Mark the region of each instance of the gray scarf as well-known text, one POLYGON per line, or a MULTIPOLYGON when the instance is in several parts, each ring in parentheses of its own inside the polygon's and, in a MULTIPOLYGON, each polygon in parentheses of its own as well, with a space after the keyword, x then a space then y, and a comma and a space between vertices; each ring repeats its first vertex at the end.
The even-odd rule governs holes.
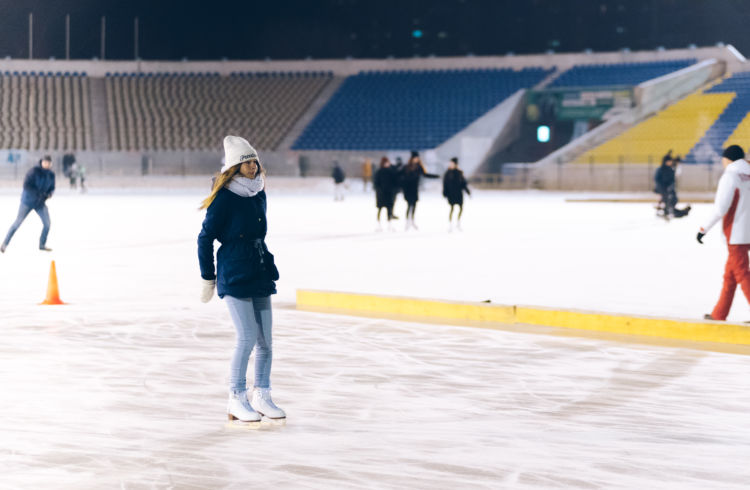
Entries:
POLYGON ((264 189, 264 179, 261 173, 259 172, 254 179, 251 179, 240 175, 236 175, 224 186, 230 191, 241 197, 253 197, 264 189))

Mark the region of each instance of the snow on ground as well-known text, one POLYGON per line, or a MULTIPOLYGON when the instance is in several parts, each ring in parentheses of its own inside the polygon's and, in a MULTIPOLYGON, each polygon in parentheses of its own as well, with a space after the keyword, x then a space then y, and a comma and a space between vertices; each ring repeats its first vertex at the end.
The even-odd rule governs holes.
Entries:
MULTIPOLYGON (((693 236, 710 205, 696 205, 688 218, 667 223, 656 219, 651 204, 565 203, 565 193, 476 191, 467 203, 462 232, 447 232, 447 207, 433 187, 426 191, 417 211, 418 232, 405 232, 399 219, 396 231, 375 231, 373 197, 354 184, 344 203, 334 202, 325 184, 306 190, 269 181, 269 246, 280 268, 279 294, 275 298, 273 395, 290 416, 287 425, 254 431, 227 431, 223 426, 228 366, 234 333, 223 302, 200 303, 195 240, 203 217, 196 209, 205 189, 92 190, 87 196, 60 190, 51 202, 51 255, 36 250, 40 221, 31 214, 0 261, 0 385, 3 389, 0 422, 4 443, 0 453, 0 487, 123 488, 244 487, 254 483, 285 488, 546 488, 742 488, 750 477, 750 383, 746 356, 586 339, 297 312, 291 308, 296 287, 514 304, 525 304, 695 318, 710 310, 718 293, 726 250, 717 228, 700 247, 693 236), (68 306, 42 307, 51 258, 56 261, 62 297, 68 306)), ((0 235, 9 227, 18 206, 18 191, 0 191, 0 235)), ((739 294, 730 319, 748 320, 747 304, 739 294)))

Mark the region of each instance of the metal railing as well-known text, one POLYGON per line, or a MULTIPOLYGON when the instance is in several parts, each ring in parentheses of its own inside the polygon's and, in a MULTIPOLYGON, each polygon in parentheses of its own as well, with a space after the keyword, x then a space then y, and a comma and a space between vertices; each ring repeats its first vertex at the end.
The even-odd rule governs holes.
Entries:
MULTIPOLYGON (((527 189, 622 192, 652 192, 654 187, 654 174, 661 163, 627 163, 623 161, 614 164, 580 163, 559 163, 542 167, 526 163, 509 163, 502 166, 502 171, 498 173, 474 175, 471 180, 475 187, 501 189, 527 189)), ((701 164, 679 164, 677 171, 677 179, 679 187, 682 191, 703 192, 714 191, 722 170, 721 165, 709 163, 701 164)))

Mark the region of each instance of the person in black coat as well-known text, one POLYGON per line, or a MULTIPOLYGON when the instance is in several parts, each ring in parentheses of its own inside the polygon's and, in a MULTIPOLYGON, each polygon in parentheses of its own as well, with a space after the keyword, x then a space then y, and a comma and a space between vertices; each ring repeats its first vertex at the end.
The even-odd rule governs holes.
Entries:
POLYGON ((43 251, 52 251, 46 244, 47 239, 51 224, 49 212, 45 202, 53 195, 55 188, 55 173, 51 170, 52 164, 51 156, 44 156, 37 165, 29 170, 24 179, 22 196, 16 220, 11 226, 4 240, 0 246, 0 252, 4 253, 13 236, 32 209, 38 214, 43 224, 43 228, 39 242, 39 249, 43 251))
POLYGON ((401 173, 401 185, 404 197, 407 202, 406 223, 406 229, 412 228, 417 229, 415 222, 415 216, 416 204, 419 198, 419 185, 422 177, 431 178, 439 178, 439 176, 427 173, 417 152, 413 150, 409 161, 401 173))
POLYGON ((273 403, 270 394, 270 375, 272 356, 272 317, 270 296, 276 293, 275 281, 280 277, 273 258, 264 241, 267 232, 265 183, 262 168, 257 152, 245 139, 235 136, 228 136, 224 138, 225 162, 214 182, 211 194, 202 202, 201 209, 206 209, 206 214, 198 240, 198 256, 203 289, 201 299, 204 303, 210 301, 216 288, 219 297, 225 300, 237 332, 237 340, 230 370, 229 400, 227 410, 229 419, 252 424, 260 423, 261 415, 271 419, 285 419, 285 413, 273 403), (250 355, 256 343, 255 382, 251 397, 247 393, 246 374, 250 355), (214 267, 214 240, 219 240, 221 245, 217 253, 216 271, 214 267))
POLYGON ((346 178, 345 172, 341 167, 337 161, 334 162, 334 167, 332 171, 332 177, 334 181, 334 200, 344 200, 344 182, 346 178))
POLYGON ((399 166, 393 166, 388 158, 384 156, 381 159, 378 170, 374 173, 373 184, 376 195, 376 201, 378 226, 380 229, 380 217, 382 209, 386 208, 389 225, 392 220, 398 219, 393 213, 393 209, 396 195, 398 191, 399 170, 399 166))
POLYGON ((657 169, 654 175, 654 184, 655 182, 654 192, 660 194, 662 203, 664 207, 663 214, 666 219, 674 215, 675 197, 676 197, 675 188, 675 170, 673 166, 673 160, 671 152, 664 156, 661 166, 657 169))
POLYGON ((447 199, 450 206, 449 219, 449 229, 452 229, 452 218, 454 210, 454 206, 458 206, 459 209, 456 222, 457 230, 461 229, 460 221, 462 216, 463 208, 463 193, 471 194, 462 171, 458 167, 458 157, 453 157, 449 165, 449 169, 445 173, 443 179, 443 196, 447 199))
POLYGON ((680 218, 688 215, 691 209, 690 204, 682 209, 677 208, 678 199, 676 189, 676 183, 677 167, 681 161, 681 156, 673 157, 671 151, 663 157, 662 164, 657 170, 654 177, 655 185, 654 192, 660 194, 660 201, 657 206, 661 217, 662 215, 667 220, 672 217, 676 218, 680 218))

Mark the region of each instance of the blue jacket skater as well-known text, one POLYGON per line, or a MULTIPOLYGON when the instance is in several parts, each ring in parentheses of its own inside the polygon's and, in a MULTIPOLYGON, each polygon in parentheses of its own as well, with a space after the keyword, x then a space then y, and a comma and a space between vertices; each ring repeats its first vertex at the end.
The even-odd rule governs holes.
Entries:
POLYGON ((656 170, 654 179, 655 181, 655 187, 654 191, 657 193, 663 193, 668 191, 671 186, 674 186, 675 182, 675 170, 673 167, 663 164, 656 170))
POLYGON ((238 298, 263 297, 276 293, 275 282, 279 277, 273 256, 268 250, 264 241, 267 232, 266 209, 266 195, 264 190, 251 197, 242 197, 225 188, 219 191, 214 200, 208 208, 198 239, 198 255, 202 278, 208 280, 216 279, 217 293, 222 299, 226 294, 238 298), (214 240, 218 240, 221 245, 217 253, 217 265, 214 271, 214 240))
POLYGON ((38 209, 42 207, 55 190, 55 175, 53 171, 42 167, 41 165, 37 165, 29 170, 25 177, 23 185, 23 190, 21 198, 22 203, 34 209, 38 209))

